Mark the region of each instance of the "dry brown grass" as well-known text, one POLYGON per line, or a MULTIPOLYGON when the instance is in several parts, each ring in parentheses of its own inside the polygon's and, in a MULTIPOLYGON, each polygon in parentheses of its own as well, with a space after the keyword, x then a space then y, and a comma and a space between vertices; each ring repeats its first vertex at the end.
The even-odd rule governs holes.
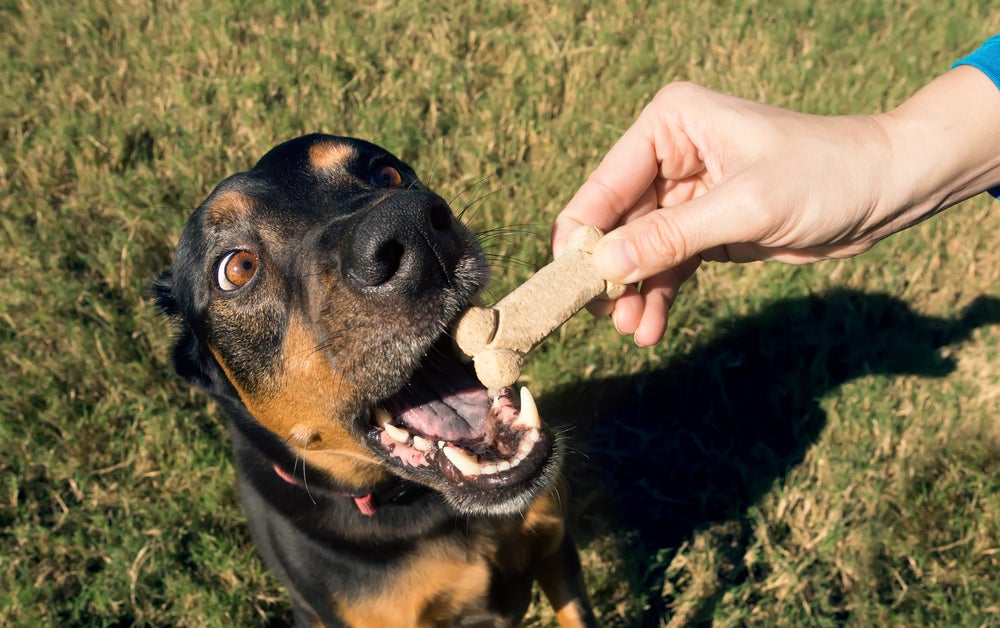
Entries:
MULTIPOLYGON (((505 237, 489 240, 499 295, 548 258, 547 226, 590 169, 664 82, 687 78, 732 93, 821 114, 866 112, 890 107, 1000 27, 1000 16, 986 0, 907 4, 852 0, 847 2, 583 3, 297 3, 112 2, 0 4, 0 138, 0 518, 0 624, 247 625, 288 620, 286 595, 254 556, 236 500, 224 424, 203 398, 170 375, 168 328, 143 295, 147 284, 165 267, 185 216, 226 174, 247 168, 274 143, 313 130, 356 135, 382 143, 406 159, 480 231, 508 227, 505 237)), ((995 203, 978 198, 886 242, 861 258, 800 268, 772 265, 706 267, 687 285, 664 344, 640 351, 603 321, 576 318, 532 357, 527 372, 546 414, 568 434, 573 518, 597 609, 605 625, 992 625, 1000 622, 1000 496, 998 275, 1000 220, 995 203)), ((550 625, 551 611, 537 603, 529 625, 550 625)))

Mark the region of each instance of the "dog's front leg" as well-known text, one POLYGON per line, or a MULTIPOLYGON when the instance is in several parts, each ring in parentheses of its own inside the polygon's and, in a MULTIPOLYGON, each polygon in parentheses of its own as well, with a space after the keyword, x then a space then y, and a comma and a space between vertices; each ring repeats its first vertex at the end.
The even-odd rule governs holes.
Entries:
POLYGON ((575 543, 567 529, 558 548, 542 560, 537 575, 538 581, 556 613, 559 624, 565 628, 594 627, 598 625, 588 598, 583 579, 582 568, 575 543))

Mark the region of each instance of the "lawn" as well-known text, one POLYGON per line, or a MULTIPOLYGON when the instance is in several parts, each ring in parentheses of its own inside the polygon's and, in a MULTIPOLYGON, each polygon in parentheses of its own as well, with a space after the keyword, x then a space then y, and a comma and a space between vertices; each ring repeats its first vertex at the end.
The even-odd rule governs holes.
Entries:
MULTIPOLYGON (((2 0, 0 20, 0 382, 0 625, 279 625, 291 619, 285 593, 256 557, 238 505, 225 422, 208 400, 172 374, 170 326, 146 296, 149 283, 168 265, 185 218, 225 175, 251 167, 274 143, 315 130, 376 140, 406 160, 485 237, 495 276, 487 299, 503 295, 549 259, 548 232, 552 219, 649 98, 667 81, 687 78, 726 92, 818 114, 864 113, 892 107, 1000 28, 995 2, 757 1, 440 3, 55 1, 2 0)), ((703 266, 676 304, 665 341, 640 349, 605 321, 578 315, 531 356, 525 374, 548 421, 567 437, 572 520, 598 615, 605 626, 776 625, 1000 625, 1000 212, 997 201, 979 196, 854 258, 797 268, 775 264, 703 266)), ((551 626, 554 614, 541 602, 532 605, 528 626, 551 626)))

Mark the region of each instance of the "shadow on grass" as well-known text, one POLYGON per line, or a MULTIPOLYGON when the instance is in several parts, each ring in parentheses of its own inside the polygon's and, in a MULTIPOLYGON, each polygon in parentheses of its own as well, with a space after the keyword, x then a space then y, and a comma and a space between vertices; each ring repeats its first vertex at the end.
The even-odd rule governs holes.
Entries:
POLYGON ((777 302, 755 316, 735 321, 706 343, 677 358, 666 368, 633 376, 575 383, 543 398, 543 411, 554 425, 572 426, 567 474, 574 496, 576 535, 585 542, 604 532, 615 530, 634 532, 632 554, 658 563, 638 565, 637 572, 647 580, 636 584, 648 597, 647 624, 656 625, 664 613, 660 592, 664 568, 678 546, 696 530, 716 525, 734 569, 723 577, 734 582, 746 575, 738 572, 749 535, 742 514, 778 479, 800 462, 827 420, 819 402, 829 390, 864 375, 916 375, 942 378, 955 368, 951 360, 941 357, 939 348, 965 338, 980 325, 1000 321, 1000 300, 980 297, 955 321, 922 316, 894 297, 850 291, 837 291, 819 296, 777 302))

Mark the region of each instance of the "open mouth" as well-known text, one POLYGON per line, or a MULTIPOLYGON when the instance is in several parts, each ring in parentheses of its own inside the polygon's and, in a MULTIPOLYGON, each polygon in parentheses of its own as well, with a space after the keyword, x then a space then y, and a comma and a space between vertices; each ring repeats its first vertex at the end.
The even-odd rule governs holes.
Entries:
POLYGON ((444 338, 433 346, 410 381, 397 393, 382 401, 371 410, 368 437, 370 444, 383 452, 390 460, 419 474, 434 472, 455 488, 495 488, 513 487, 537 476, 550 457, 553 441, 542 423, 530 391, 523 386, 518 396, 510 386, 492 395, 473 377, 469 367, 456 357, 448 339, 444 338))

